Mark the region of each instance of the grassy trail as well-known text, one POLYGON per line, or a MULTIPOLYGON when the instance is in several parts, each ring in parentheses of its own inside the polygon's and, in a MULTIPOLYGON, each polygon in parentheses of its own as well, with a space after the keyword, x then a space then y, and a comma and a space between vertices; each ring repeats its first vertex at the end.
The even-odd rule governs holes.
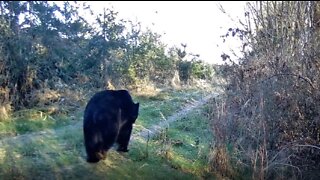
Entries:
MULTIPOLYGON (((96 164, 89 164, 85 162, 85 153, 83 143, 82 120, 69 125, 55 129, 49 129, 44 131, 29 133, 13 137, 2 138, 0 141, 0 179, 84 179, 147 179, 151 178, 156 179, 161 179, 165 177, 171 177, 168 179, 203 179, 203 173, 196 169, 206 165, 199 163, 204 153, 198 152, 208 148, 195 148, 187 143, 182 142, 182 145, 173 141, 176 135, 179 139, 185 138, 190 141, 192 135, 187 135, 180 137, 184 133, 176 133, 178 128, 174 127, 170 131, 162 132, 159 127, 165 127, 164 121, 159 121, 159 117, 164 116, 160 111, 160 116, 156 117, 158 123, 148 124, 142 127, 143 123, 137 125, 133 133, 133 137, 129 147, 131 151, 124 155, 110 149, 107 159, 96 164), (193 151, 195 153, 201 153, 201 157, 190 164, 189 159, 179 155, 189 153, 193 151), (151 140, 146 138, 146 133, 151 131, 154 136, 157 131, 159 136, 151 140), (162 133, 165 133, 166 137, 171 136, 171 138, 164 138, 162 133)), ((201 106, 210 99, 208 97, 201 99, 202 96, 195 99, 193 104, 187 103, 181 110, 174 113, 167 117, 167 123, 175 121, 190 113, 201 106)), ((185 127, 181 120, 177 125, 185 127)), ((185 134, 192 133, 188 129, 185 134)), ((184 94, 183 100, 189 94, 184 94)), ((147 116, 142 114, 142 118, 147 116)), ((190 102, 189 100, 184 102, 190 102)), ((148 118, 152 117, 152 114, 148 118)), ((193 117, 190 120, 191 123, 193 117)))

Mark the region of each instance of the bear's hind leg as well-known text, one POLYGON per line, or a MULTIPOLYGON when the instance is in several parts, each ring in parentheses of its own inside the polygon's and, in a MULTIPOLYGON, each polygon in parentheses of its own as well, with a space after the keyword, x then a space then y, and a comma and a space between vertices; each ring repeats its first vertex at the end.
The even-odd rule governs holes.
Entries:
POLYGON ((108 129, 108 131, 105 131, 103 135, 103 146, 102 148, 104 152, 104 156, 106 156, 107 151, 112 147, 115 142, 117 135, 117 131, 114 127, 114 129, 108 129))
POLYGON ((98 133, 92 136, 90 136, 90 133, 85 133, 85 145, 87 156, 87 162, 92 163, 96 163, 100 161, 101 160, 101 156, 99 155, 102 151, 103 150, 102 145, 101 138, 99 138, 99 134, 98 133))

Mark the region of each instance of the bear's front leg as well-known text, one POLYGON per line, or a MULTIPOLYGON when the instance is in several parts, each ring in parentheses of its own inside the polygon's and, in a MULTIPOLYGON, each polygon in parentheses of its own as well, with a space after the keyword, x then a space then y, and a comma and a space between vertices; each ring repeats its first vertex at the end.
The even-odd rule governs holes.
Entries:
POLYGON ((91 148, 88 146, 86 146, 87 157, 86 161, 87 159, 87 162, 92 163, 96 163, 100 161, 100 156, 99 158, 98 153, 96 149, 95 148, 91 148))
POLYGON ((117 151, 122 152, 128 152, 129 150, 128 151, 128 146, 131 134, 132 128, 132 124, 127 124, 123 126, 119 132, 119 134, 117 140, 118 146, 119 144, 117 151))

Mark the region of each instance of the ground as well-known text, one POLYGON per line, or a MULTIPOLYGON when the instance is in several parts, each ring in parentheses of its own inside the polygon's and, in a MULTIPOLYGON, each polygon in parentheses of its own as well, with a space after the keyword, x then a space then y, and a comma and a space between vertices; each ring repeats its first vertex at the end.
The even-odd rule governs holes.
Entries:
POLYGON ((196 111, 215 94, 208 96, 203 94, 199 95, 192 95, 188 92, 182 96, 169 93, 160 95, 150 101, 150 99, 138 99, 143 103, 141 117, 135 127, 130 145, 132 150, 128 153, 118 153, 115 151, 110 151, 106 160, 95 165, 92 165, 85 162, 85 154, 83 144, 82 121, 76 121, 72 124, 54 129, 48 129, 40 132, 28 133, 19 136, 2 138, 0 141, 0 179, 21 179, 31 177, 38 179, 58 179, 77 178, 84 179, 90 177, 105 177, 108 173, 108 177, 117 179, 118 177, 130 179, 143 178, 152 178, 160 179, 170 174, 173 179, 201 179, 209 176, 204 168, 208 149, 206 141, 198 143, 197 136, 201 136, 206 137, 208 133, 203 130, 209 126, 197 127, 201 124, 194 124, 194 119, 205 117, 202 111, 196 111), (167 106, 168 102, 174 105, 167 106), (160 108, 157 112, 155 107, 160 108), (192 122, 193 126, 188 127, 192 122), (148 121, 143 120, 153 118, 148 121), (167 124, 171 124, 169 129, 167 124))

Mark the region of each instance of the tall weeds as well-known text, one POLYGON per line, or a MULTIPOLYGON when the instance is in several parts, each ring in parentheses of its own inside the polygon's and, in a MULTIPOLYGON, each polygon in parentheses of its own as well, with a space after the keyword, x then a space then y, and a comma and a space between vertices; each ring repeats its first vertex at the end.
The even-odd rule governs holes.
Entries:
POLYGON ((225 88, 225 94, 214 107, 215 111, 212 121, 212 125, 215 138, 211 158, 212 169, 221 172, 227 177, 236 178, 242 177, 256 179, 302 179, 319 177, 320 167, 320 65, 320 3, 315 1, 273 2, 248 3, 248 10, 245 14, 247 21, 242 23, 242 28, 230 28, 228 34, 240 38, 243 43, 243 58, 236 61, 228 59, 230 63, 225 65, 222 71, 228 84, 225 88))

